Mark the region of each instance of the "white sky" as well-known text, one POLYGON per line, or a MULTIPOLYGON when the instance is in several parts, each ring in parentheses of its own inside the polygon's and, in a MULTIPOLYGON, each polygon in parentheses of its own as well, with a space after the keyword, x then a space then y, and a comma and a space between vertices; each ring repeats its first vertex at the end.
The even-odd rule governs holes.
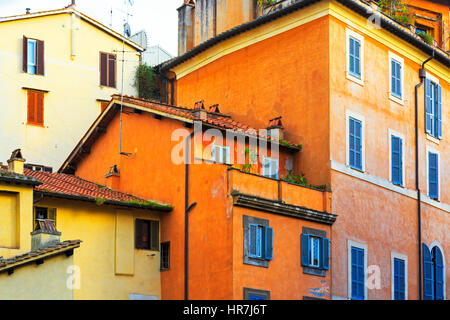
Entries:
MULTIPOLYGON (((154 45, 158 44, 174 56, 177 54, 177 45, 178 17, 176 9, 181 6, 183 0, 134 0, 134 6, 130 8, 129 13, 133 15, 129 19, 129 23, 133 34, 143 29, 145 29, 149 38, 149 45, 154 45)), ((123 33, 123 24, 125 16, 122 12, 126 12, 125 7, 125 0, 76 0, 77 9, 85 14, 102 23, 108 26, 111 24, 111 7, 113 8, 112 25, 116 31, 123 33)), ((0 17, 26 13, 26 8, 30 8, 32 12, 62 8, 70 4, 72 0, 0 0, 0 17)))

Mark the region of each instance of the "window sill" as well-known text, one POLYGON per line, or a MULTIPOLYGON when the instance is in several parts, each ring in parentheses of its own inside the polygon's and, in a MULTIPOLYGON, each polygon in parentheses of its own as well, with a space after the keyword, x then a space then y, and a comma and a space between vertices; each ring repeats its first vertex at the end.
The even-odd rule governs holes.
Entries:
POLYGON ((404 101, 403 99, 391 94, 390 92, 389 94, 389 100, 393 101, 394 102, 403 106, 405 105, 404 101))
POLYGON ((428 140, 438 145, 440 144, 440 140, 438 138, 434 137, 427 133, 426 136, 427 140, 428 140))
POLYGON ((348 72, 346 74, 346 78, 351 81, 361 86, 364 86, 364 81, 361 75, 361 78, 359 78, 355 76, 354 76, 348 72))
POLYGON ((101 85, 98 86, 102 89, 106 88, 104 89, 113 89, 117 90, 117 87, 113 87, 101 85))
POLYGON ((306 274, 323 277, 326 277, 326 271, 328 270, 322 269, 321 269, 313 267, 309 267, 303 266, 303 273, 306 274))
POLYGON ((37 127, 42 128, 46 128, 43 124, 33 123, 27 122, 26 125, 29 126, 37 127))
POLYGON ((349 165, 347 165, 348 168, 355 171, 362 173, 364 173, 366 172, 362 169, 352 167, 349 165))

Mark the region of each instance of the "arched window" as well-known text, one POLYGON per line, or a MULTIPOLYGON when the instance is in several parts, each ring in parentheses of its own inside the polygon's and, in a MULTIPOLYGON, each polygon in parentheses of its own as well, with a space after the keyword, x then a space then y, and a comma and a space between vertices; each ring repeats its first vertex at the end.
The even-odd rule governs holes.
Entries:
POLYGON ((438 246, 434 246, 431 251, 427 245, 423 243, 423 272, 424 294, 424 300, 444 300, 444 271, 443 256, 441 251, 438 246))

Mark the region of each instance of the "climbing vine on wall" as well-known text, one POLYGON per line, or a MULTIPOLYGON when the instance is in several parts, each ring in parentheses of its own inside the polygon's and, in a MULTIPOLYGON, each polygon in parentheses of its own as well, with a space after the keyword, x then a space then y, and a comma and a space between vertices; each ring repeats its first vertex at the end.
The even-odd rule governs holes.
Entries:
POLYGON ((139 98, 148 99, 160 99, 160 90, 157 84, 157 77, 152 67, 145 64, 138 66, 136 71, 135 82, 135 86, 138 90, 139 98))
POLYGON ((410 11, 407 5, 401 0, 379 0, 379 6, 380 10, 399 22, 406 25, 413 24, 415 21, 414 13, 410 11))

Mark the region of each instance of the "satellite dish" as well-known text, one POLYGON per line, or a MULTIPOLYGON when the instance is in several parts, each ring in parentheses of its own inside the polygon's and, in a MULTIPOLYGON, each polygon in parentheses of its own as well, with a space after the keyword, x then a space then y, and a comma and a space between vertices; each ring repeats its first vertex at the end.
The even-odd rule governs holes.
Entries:
POLYGON ((131 37, 131 29, 129 24, 127 23, 125 23, 124 26, 124 35, 129 38, 131 37))

